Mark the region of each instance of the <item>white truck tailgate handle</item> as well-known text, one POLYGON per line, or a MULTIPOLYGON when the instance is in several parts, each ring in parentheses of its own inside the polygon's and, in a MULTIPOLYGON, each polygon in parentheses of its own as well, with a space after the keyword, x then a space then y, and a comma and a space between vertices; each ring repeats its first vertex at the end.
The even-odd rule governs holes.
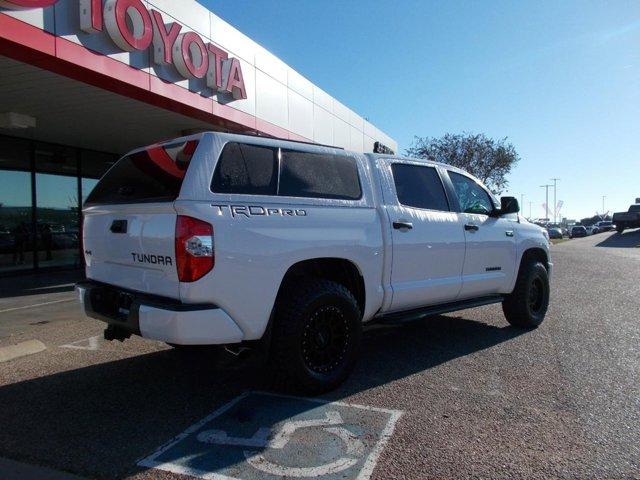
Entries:
POLYGON ((118 233, 123 234, 127 232, 127 220, 114 220, 111 225, 109 230, 113 233, 118 233))

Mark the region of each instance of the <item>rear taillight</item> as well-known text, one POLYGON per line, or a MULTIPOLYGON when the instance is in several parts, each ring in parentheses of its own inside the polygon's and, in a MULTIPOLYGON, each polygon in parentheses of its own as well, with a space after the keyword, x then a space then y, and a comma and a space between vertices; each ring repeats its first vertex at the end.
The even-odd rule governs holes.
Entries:
POLYGON ((215 259, 214 254, 214 249, 213 226, 206 222, 192 217, 179 215, 177 218, 175 232, 175 243, 176 261, 178 277, 180 282, 192 282, 201 278, 213 268, 215 259))

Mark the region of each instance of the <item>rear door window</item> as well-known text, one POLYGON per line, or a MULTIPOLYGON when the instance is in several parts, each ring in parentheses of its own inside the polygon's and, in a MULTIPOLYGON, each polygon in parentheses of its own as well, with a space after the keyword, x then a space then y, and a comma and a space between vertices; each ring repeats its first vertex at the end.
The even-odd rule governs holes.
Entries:
POLYGON ((212 182, 212 191, 216 193, 224 193, 258 195, 276 195, 278 175, 278 150, 274 148, 235 143, 228 143, 224 148, 217 164, 212 182))
POLYGON ((449 211, 449 206, 443 185, 438 173, 434 167, 405 164, 394 164, 391 166, 398 200, 403 205, 416 208, 444 211, 449 211))
POLYGON ((161 202, 174 201, 178 196, 192 156, 198 144, 197 140, 154 146, 121 158, 105 175, 98 183, 86 200, 86 204, 137 203, 144 202, 161 202))
POLYGON ((284 196, 358 200, 361 196, 361 189, 356 161, 352 157, 330 154, 322 154, 288 150, 281 150, 281 171, 279 189, 279 195, 284 196))

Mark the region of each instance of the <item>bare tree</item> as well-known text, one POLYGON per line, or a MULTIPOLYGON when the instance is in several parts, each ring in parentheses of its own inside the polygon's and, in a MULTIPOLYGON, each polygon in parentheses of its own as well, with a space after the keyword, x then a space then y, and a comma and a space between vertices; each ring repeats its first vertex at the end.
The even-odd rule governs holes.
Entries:
POLYGON ((513 145, 507 142, 507 137, 497 140, 489 138, 483 134, 476 134, 464 133, 462 134, 447 134, 440 138, 420 137, 416 136, 412 145, 405 153, 409 156, 449 164, 467 171, 478 178, 490 188, 494 193, 499 194, 505 189, 508 183, 506 177, 520 158, 513 145))

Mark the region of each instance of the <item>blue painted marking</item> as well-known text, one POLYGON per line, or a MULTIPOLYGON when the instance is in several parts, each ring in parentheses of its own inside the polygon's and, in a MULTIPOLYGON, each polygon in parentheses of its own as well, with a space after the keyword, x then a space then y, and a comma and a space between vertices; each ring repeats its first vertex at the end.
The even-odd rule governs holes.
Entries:
POLYGON ((396 411, 292 397, 256 392, 250 392, 239 397, 190 428, 171 442, 140 462, 141 466, 151 467, 201 478, 220 480, 236 479, 240 480, 319 477, 331 479, 369 478, 378 454, 389 436, 400 413, 396 411))

